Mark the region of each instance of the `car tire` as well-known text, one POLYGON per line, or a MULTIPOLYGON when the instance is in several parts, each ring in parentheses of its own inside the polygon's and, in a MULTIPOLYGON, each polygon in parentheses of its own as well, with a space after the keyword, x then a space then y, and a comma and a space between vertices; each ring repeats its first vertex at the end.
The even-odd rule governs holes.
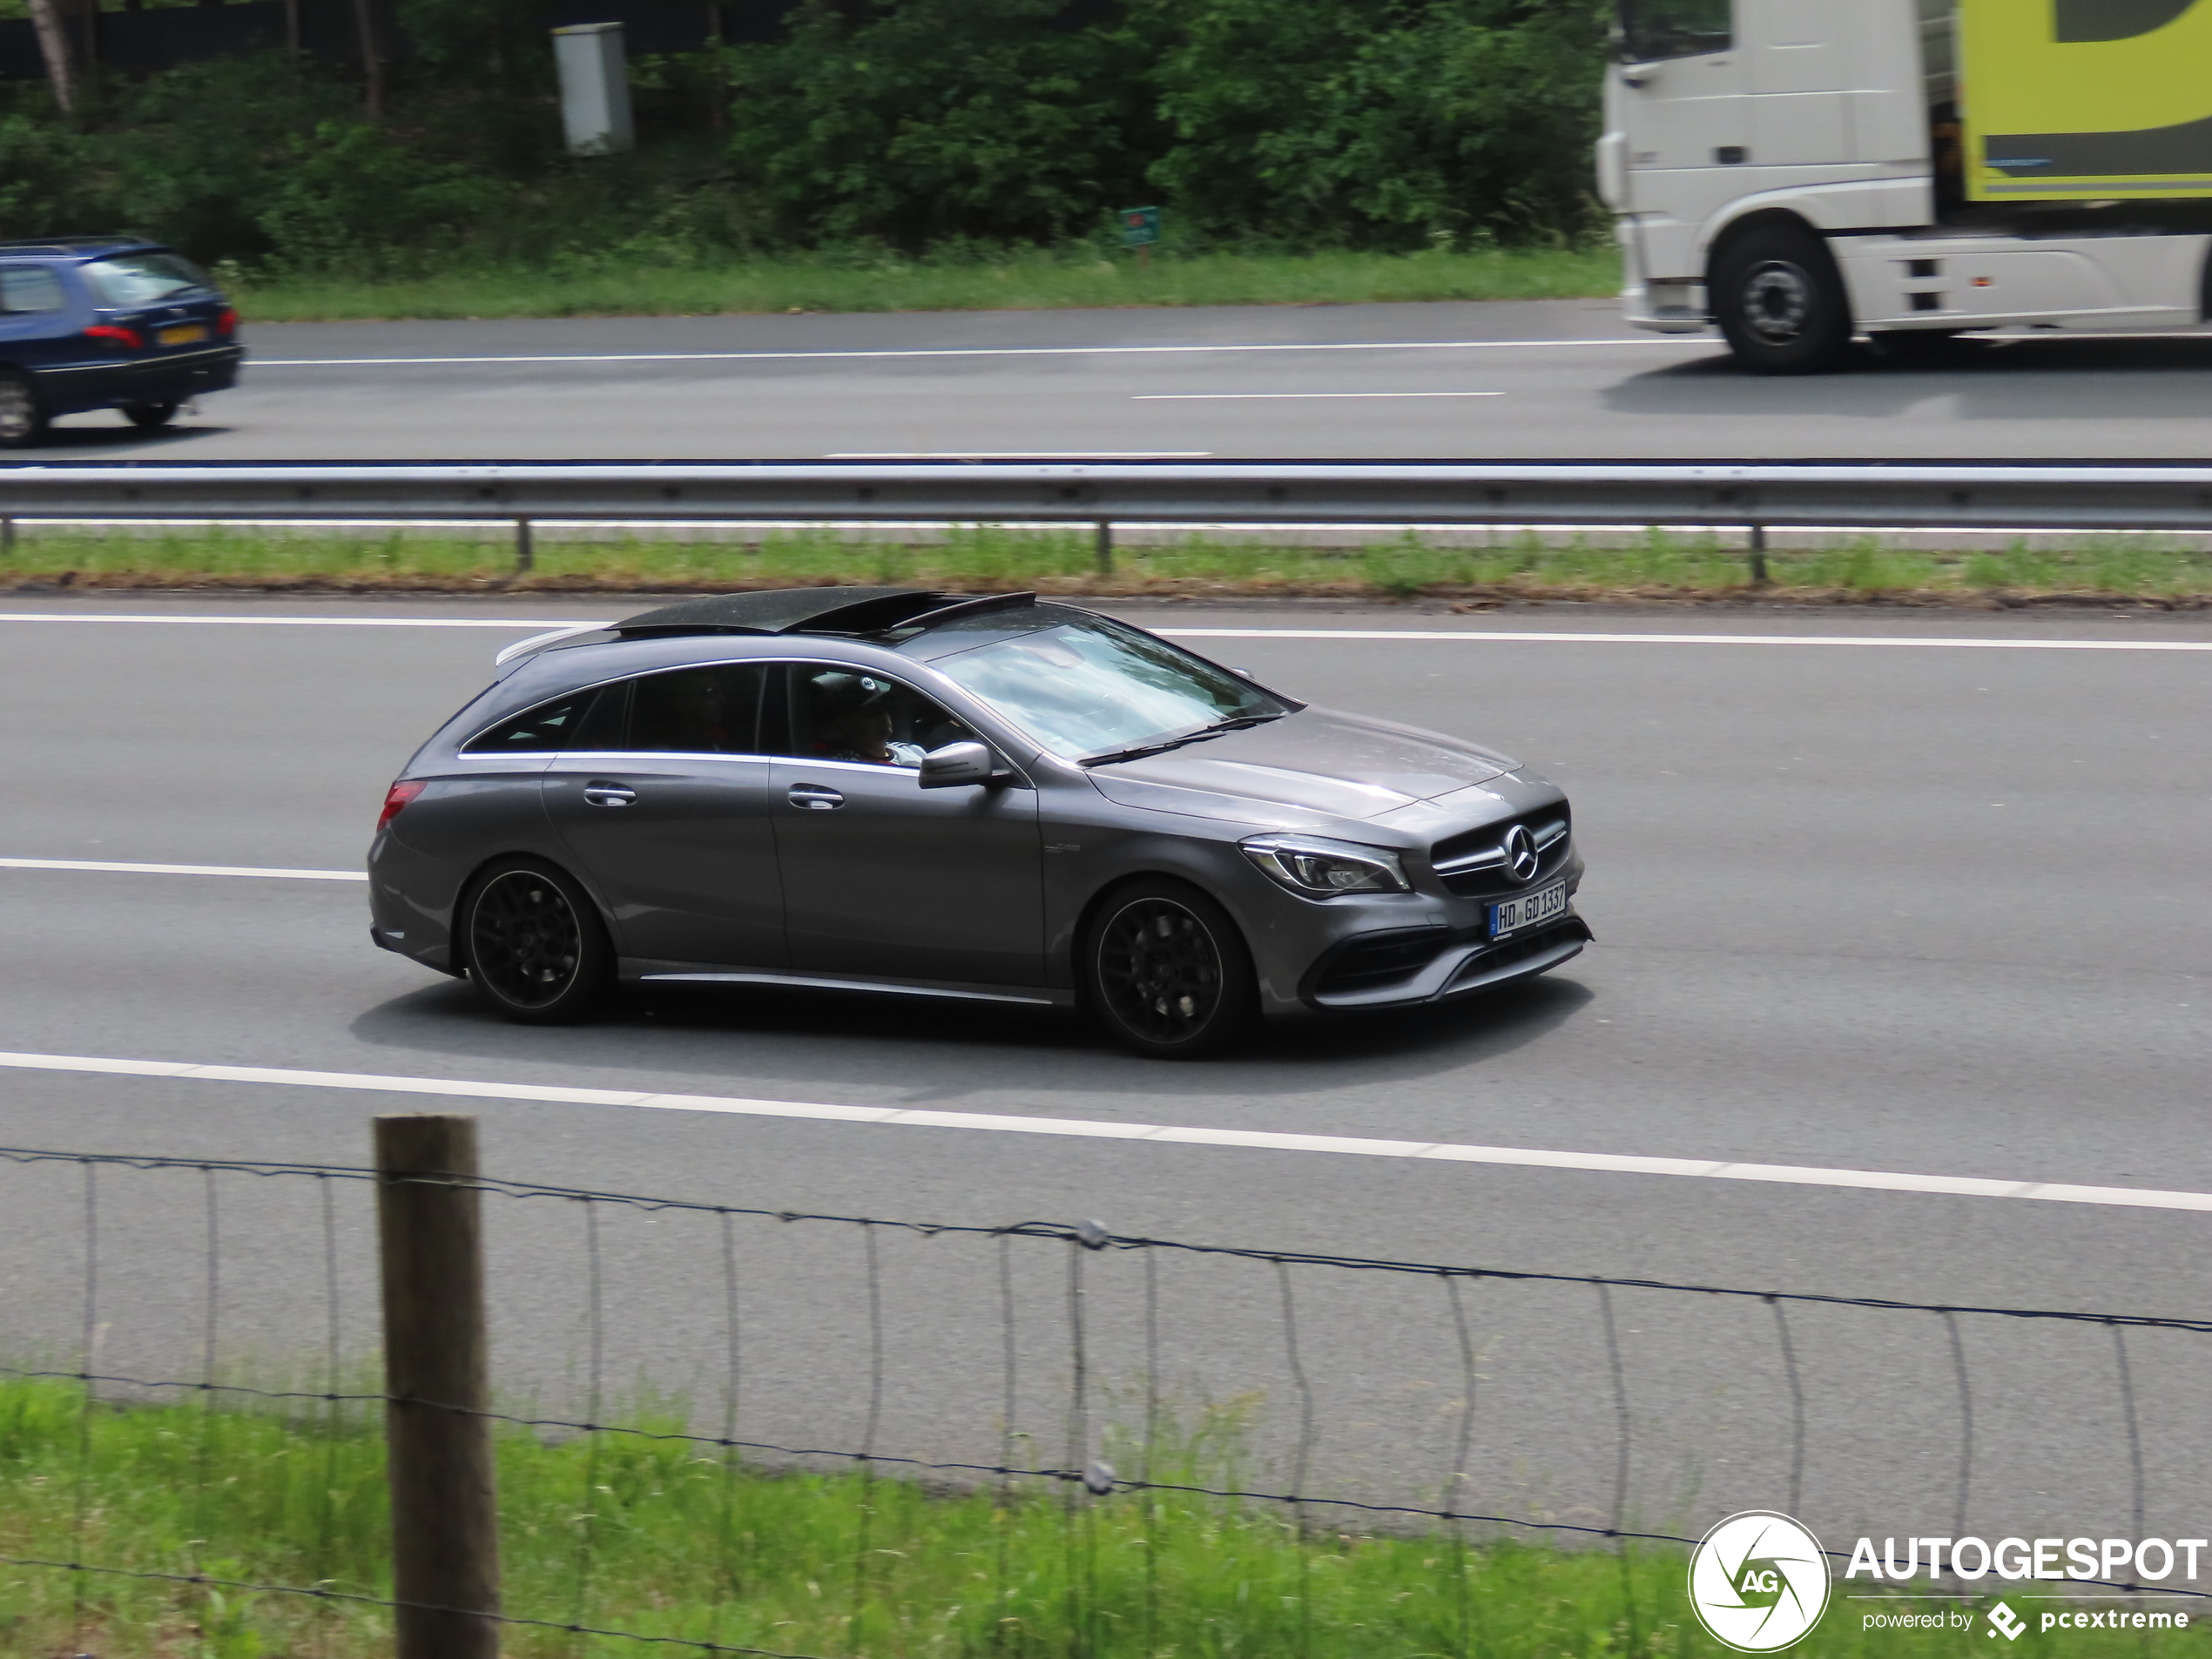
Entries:
POLYGON ((1833 373, 1849 361, 1853 327, 1848 296, 1837 266, 1824 241, 1807 230, 1782 224, 1756 227, 1723 246, 1715 258, 1710 291, 1716 320, 1738 362, 1751 372, 1770 376, 1833 373))
POLYGON ((613 948, 596 905, 578 884, 551 864, 517 857, 493 864, 472 883, 458 908, 455 934, 456 953, 479 995, 502 1017, 524 1024, 570 1024, 588 1017, 604 999, 613 974, 613 948))
POLYGON ((28 377, 16 370, 0 370, 0 448, 28 448, 39 442, 47 432, 50 419, 43 400, 28 377))
POLYGON ((1258 999, 1251 954, 1234 921, 1217 902, 1188 883, 1163 878, 1140 880, 1114 891, 1099 907, 1082 938, 1080 958, 1085 1001, 1096 1018, 1123 1046, 1148 1057, 1181 1059, 1215 1055, 1235 1042, 1252 1023, 1258 999))
POLYGON ((121 411, 133 426, 142 430, 152 431, 162 429, 171 424, 181 406, 176 401, 125 403, 121 411))

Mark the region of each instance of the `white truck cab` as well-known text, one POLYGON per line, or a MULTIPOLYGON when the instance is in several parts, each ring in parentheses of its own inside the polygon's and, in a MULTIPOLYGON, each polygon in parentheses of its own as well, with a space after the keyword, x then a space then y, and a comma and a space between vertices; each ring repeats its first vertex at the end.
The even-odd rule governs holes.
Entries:
POLYGON ((1993 327, 2161 329, 2208 318, 2208 249, 2212 247, 2212 0, 1620 0, 1597 174, 1624 250, 1628 320, 1656 332, 1694 332, 1716 323, 1744 367, 1767 374, 1815 373, 1844 366, 1858 334, 1899 350, 1993 327))

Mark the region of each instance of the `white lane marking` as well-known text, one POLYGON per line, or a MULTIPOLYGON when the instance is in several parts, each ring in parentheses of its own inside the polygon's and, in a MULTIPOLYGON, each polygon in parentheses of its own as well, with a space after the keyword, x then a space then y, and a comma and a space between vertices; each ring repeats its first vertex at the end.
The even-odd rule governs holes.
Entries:
POLYGON ((207 876, 364 882, 368 879, 365 872, 287 868, 0 857, 0 868, 174 875, 207 876))
POLYGON ((1533 1149, 886 1107, 866 1107, 712 1096, 30 1053, 0 1053, 0 1067, 68 1073, 172 1078, 401 1094, 612 1106, 835 1123, 851 1123, 1471 1163, 1577 1171, 1730 1180, 1907 1193, 2020 1199, 2121 1207, 2212 1211, 2212 1193, 1551 1150, 1533 1149))
POLYGON ((1211 458, 1213 452, 1193 451, 1064 452, 968 451, 920 452, 833 452, 823 458, 834 461, 905 461, 946 460, 1009 462, 1051 462, 1122 461, 1211 458))
POLYGON ((1332 399, 1488 398, 1507 395, 1501 391, 1383 391, 1379 392, 1333 392, 1131 395, 1131 401, 1303 401, 1332 399))
POLYGON ((95 614, 69 612, 0 613, 0 623, 138 624, 233 625, 469 628, 514 630, 543 630, 549 623, 563 620, 553 617, 531 619, 382 617, 300 616, 151 615, 140 613, 95 614))
POLYGON ((1580 340, 1253 343, 1059 347, 614 354, 503 354, 326 359, 250 359, 251 368, 311 367, 457 366, 493 364, 638 363, 704 361, 820 361, 882 360, 1329 352, 1602 348, 1620 346, 1697 347, 1714 349, 1720 342, 1709 337, 1645 336, 1580 340))
POLYGON ((1873 647, 1878 648, 2110 651, 2212 652, 2212 641, 2132 640, 2049 640, 2000 638, 1642 633, 1561 632, 1492 631, 1399 631, 1162 628, 1155 631, 1174 638, 1292 639, 1397 642, 1411 641, 1513 644, 1649 644, 1873 647))
MULTIPOLYGON (((2212 641, 2034 639, 1884 637, 1467 631, 1163 628, 1153 631, 1174 638, 1452 642, 1500 644, 1662 644, 1912 648, 2041 651, 2212 652, 2212 641)), ((550 617, 530 619, 113 614, 0 612, 0 623, 35 623, 466 628, 539 631, 550 624, 585 625, 577 619, 550 617)))

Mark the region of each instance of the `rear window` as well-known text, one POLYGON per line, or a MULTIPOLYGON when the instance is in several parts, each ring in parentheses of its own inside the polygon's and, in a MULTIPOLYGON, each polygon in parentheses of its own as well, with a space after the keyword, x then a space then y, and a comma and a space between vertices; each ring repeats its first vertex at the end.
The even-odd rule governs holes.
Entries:
POLYGON ((0 313, 10 314, 43 313, 63 309, 66 303, 64 292, 56 272, 42 266, 10 268, 0 268, 0 313))
POLYGON ((84 267, 85 276, 107 305, 116 307, 128 307, 157 303, 189 291, 206 289, 211 286, 206 276, 188 260, 169 252, 121 255, 91 262, 84 267))
POLYGON ((462 752, 472 754, 522 753, 548 753, 578 745, 570 740, 583 725, 589 708, 599 693, 595 690, 586 690, 537 706, 505 720, 467 743, 462 752))

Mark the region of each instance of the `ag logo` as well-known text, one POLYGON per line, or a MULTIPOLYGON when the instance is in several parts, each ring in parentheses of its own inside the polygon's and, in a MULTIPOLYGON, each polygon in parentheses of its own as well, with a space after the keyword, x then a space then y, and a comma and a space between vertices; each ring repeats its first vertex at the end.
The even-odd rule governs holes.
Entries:
POLYGON ((1747 1512, 1727 1518, 1708 1533, 1693 1554, 1689 1573, 1689 1598, 1699 1620, 1714 1637, 1738 1652, 1769 1653, 1789 1648, 1806 1635, 1820 1620, 1830 1597, 1830 1562, 1814 1535, 1791 1518, 1772 1512, 1747 1512))

